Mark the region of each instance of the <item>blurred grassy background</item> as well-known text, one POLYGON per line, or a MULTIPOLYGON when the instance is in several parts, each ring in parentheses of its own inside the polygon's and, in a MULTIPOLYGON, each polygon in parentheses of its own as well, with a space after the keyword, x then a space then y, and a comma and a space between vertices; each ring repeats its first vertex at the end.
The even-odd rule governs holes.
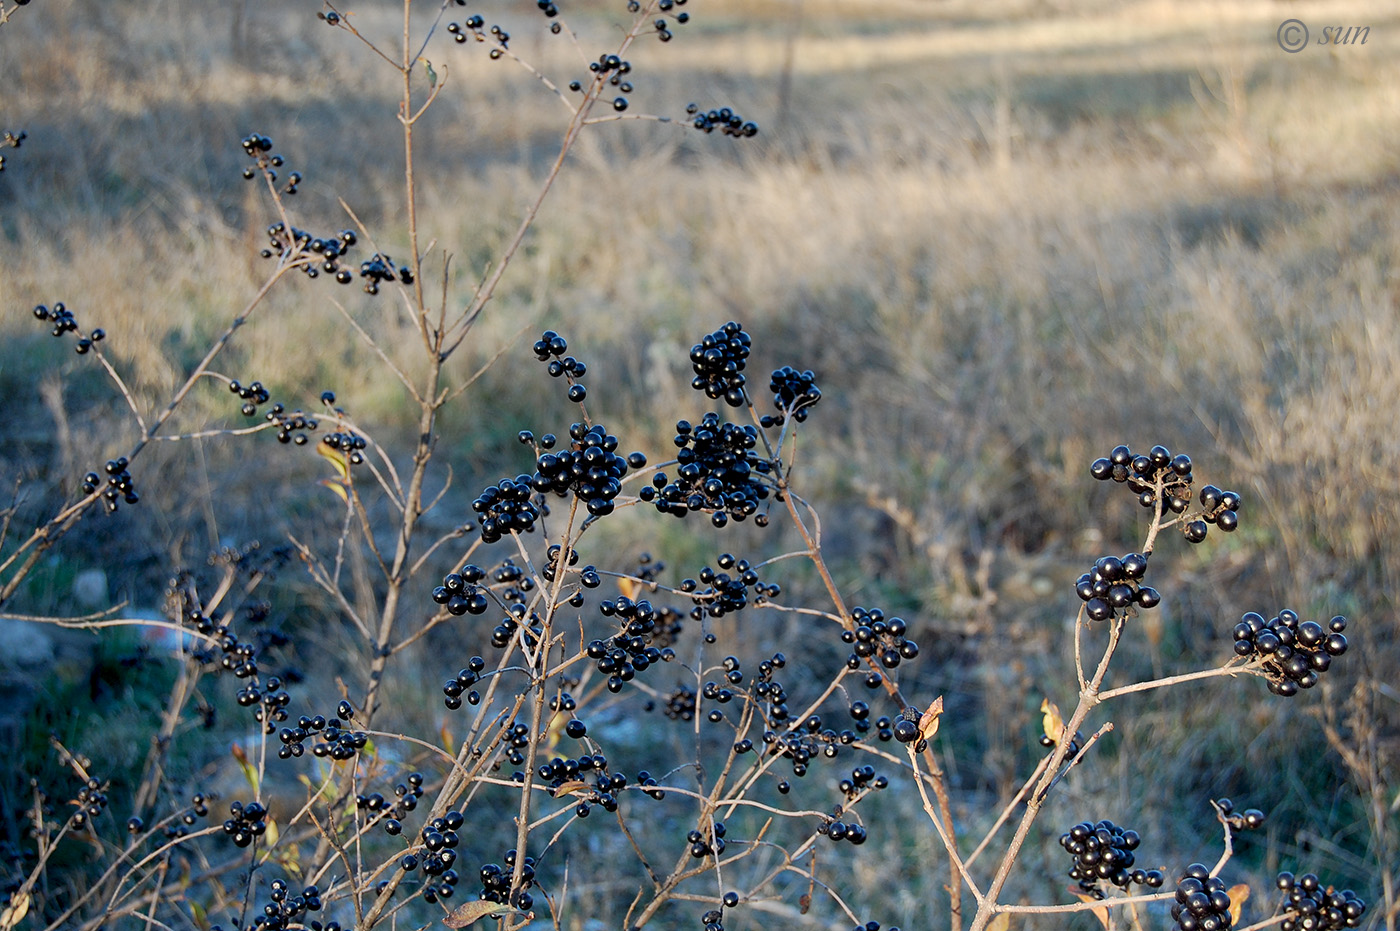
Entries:
MULTIPOLYGON (((947 696, 947 760, 964 825, 982 825, 1033 764, 1040 698, 1072 704, 1072 580, 1094 557, 1140 544, 1140 512, 1124 492, 1091 482, 1087 463, 1119 442, 1191 452, 1200 478, 1245 494, 1242 531, 1192 550, 1168 539, 1153 570, 1166 600, 1136 631, 1113 680, 1196 669, 1229 655, 1228 629, 1244 610, 1350 616, 1353 649, 1313 694, 1282 702, 1252 681, 1154 692, 1101 711, 1118 727, 1061 791, 1013 889, 1039 902, 1064 893, 1057 833, 1081 818, 1110 817, 1156 839, 1169 866, 1212 856, 1217 837, 1205 799, 1229 794, 1274 816, 1237 860, 1242 879, 1301 865, 1378 902, 1396 851, 1397 585, 1400 581, 1400 52, 1400 17, 1390 3, 1144 2, 695 2, 674 43, 637 48, 631 111, 682 117, 684 104, 731 105, 763 130, 740 144, 649 121, 602 126, 588 133, 454 373, 461 380, 508 344, 516 346, 443 421, 439 450, 458 491, 438 520, 450 527, 480 486, 524 465, 516 430, 560 430, 571 414, 521 342, 522 329, 560 328, 589 365, 590 409, 629 445, 660 454, 675 419, 707 409, 688 387, 688 345, 731 317, 756 334, 755 382, 781 363, 816 369, 825 397, 800 441, 803 494, 824 511, 825 543, 851 603, 878 604, 912 618, 925 651, 914 692, 947 696), (1366 45, 1283 53, 1274 40, 1279 22, 1370 25, 1366 45), (1375 781, 1348 768, 1324 738, 1327 726, 1374 763, 1375 781)), ((96 369, 29 319, 32 304, 60 300, 109 334, 108 351, 146 404, 158 402, 260 284, 262 232, 273 212, 240 175, 239 137, 261 131, 308 177, 293 204, 297 225, 322 233, 347 226, 342 197, 391 254, 406 252, 395 81, 309 4, 153 0, 121 5, 46 0, 0 29, 0 128, 29 131, 1 174, 0 480, 21 483, 17 520, 34 520, 96 463, 127 448, 134 431, 96 369)), ((112 520, 89 520, 12 609, 72 614, 71 580, 85 567, 104 567, 114 596, 154 606, 172 565, 196 563, 218 541, 278 540, 310 521, 338 530, 337 500, 315 485, 319 464, 260 436, 261 451, 222 441, 165 448, 136 475, 143 502, 112 520)), ((449 84, 418 136, 425 237, 453 255, 447 300, 460 305, 534 193, 568 113, 523 71, 440 36, 425 53, 449 84)), ((382 441, 412 436, 401 393, 329 301, 334 296, 405 365, 417 344, 394 299, 301 279, 277 290, 218 369, 305 407, 327 386, 382 441)), ((856 874, 883 889, 896 924, 939 927, 919 865, 937 839, 908 825, 856 874)), ((745 527, 722 537, 653 520, 620 524, 609 543, 627 553, 649 548, 686 575, 719 550, 771 545, 745 527)), ((561 84, 582 73, 577 53, 521 6, 484 12, 515 34, 514 49, 561 84)), ((746 650, 770 649, 801 632, 790 620, 757 615, 734 629, 746 650)), ((227 393, 202 392, 182 423, 239 423, 227 393)), ((353 19, 367 34, 392 41, 398 11, 366 4, 353 19)), ((283 609, 313 624, 322 611, 292 579, 283 609)), ((565 8, 583 34, 600 35, 601 6, 582 2, 565 8)), ((68 643, 53 661, 82 674, 97 661, 68 643)), ((783 578, 790 601, 819 597, 809 578, 783 578)), ((5 672, 11 697, 32 688, 34 669, 5 672)), ((17 711, 11 732, 38 732, 17 711)))

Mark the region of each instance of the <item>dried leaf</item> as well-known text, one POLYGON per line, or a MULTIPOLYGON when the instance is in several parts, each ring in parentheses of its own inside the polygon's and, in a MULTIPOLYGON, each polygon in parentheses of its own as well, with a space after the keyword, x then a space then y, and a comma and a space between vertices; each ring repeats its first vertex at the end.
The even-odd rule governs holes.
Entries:
POLYGON ((996 915, 987 925, 987 931, 1008 931, 1010 924, 1010 914, 1004 912, 996 915))
POLYGON ((259 792, 259 782, 257 770, 249 760, 246 752, 240 744, 233 744, 231 752, 241 771, 256 797, 259 792))
POLYGON ((344 502, 348 503, 348 494, 343 484, 339 481, 331 479, 321 479, 317 483, 328 488, 341 497, 344 502))
POLYGON ((349 481, 349 463, 347 454, 338 449, 334 449, 325 443, 316 443, 315 450, 334 467, 342 481, 349 481))
POLYGON ((1230 908, 1231 922, 1232 927, 1237 926, 1240 920, 1243 905, 1249 899, 1250 890, 1247 884, 1242 883, 1232 886, 1227 893, 1231 902, 1230 908))
POLYGON ((554 789, 556 799, 561 796, 570 795, 589 795, 594 789, 588 783, 578 780, 563 783, 554 789))
POLYGON ((0 931, 8 931, 24 919, 29 909, 30 903, 30 896, 28 892, 20 892, 12 898, 11 902, 0 914, 0 931))
MULTIPOLYGON (((1106 930, 1110 927, 1110 915, 1108 907, 1098 907, 1090 909, 1106 930)), ((1076 891, 1075 895, 1083 903, 1102 901, 1093 896, 1076 891)))
POLYGON ((449 729, 445 718, 439 731, 440 746, 450 755, 455 755, 455 742, 449 729))
POLYGON ((1043 700, 1040 710, 1043 714, 1042 725, 1045 736, 1052 741, 1058 742, 1064 729, 1064 723, 1057 706, 1047 698, 1043 700))
POLYGON ((918 724, 921 741, 930 741, 938 732, 940 718, 943 712, 943 697, 939 695, 920 718, 918 724))
POLYGON ((482 899, 463 903, 442 920, 446 927, 455 929, 465 927, 484 917, 499 917, 514 911, 508 904, 491 902, 482 899))
POLYGON ((570 716, 562 711, 557 711, 546 725, 544 749, 547 754, 552 754, 557 748, 565 732, 570 716))
POLYGON ((636 580, 631 578, 622 577, 617 579, 617 584, 622 596, 630 600, 635 601, 641 586, 636 580))

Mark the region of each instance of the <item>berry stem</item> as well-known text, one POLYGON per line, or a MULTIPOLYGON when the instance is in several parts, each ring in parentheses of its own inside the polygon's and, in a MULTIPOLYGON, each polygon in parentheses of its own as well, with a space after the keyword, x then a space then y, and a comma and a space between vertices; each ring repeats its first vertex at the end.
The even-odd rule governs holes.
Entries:
MULTIPOLYGON (((950 897, 950 928, 955 931, 961 928, 961 893, 963 876, 956 858, 956 833, 944 773, 930 745, 923 754, 932 781, 942 823, 940 836, 946 832, 950 853, 948 890, 950 897)), ((855 629, 854 620, 839 592, 822 555, 819 524, 815 539, 796 509, 797 496, 791 492, 787 475, 778 479, 778 494, 785 504, 791 520, 807 548, 808 555, 816 569, 839 615, 844 628, 851 631, 855 629)), ((903 708, 908 705, 891 676, 881 673, 881 683, 887 694, 903 708)), ((876 661, 873 656, 866 659, 874 669, 876 661)), ((815 511, 803 501, 804 507, 815 516, 815 511)))
POLYGON ((1226 664, 1225 666, 1136 683, 1104 691, 1098 694, 1098 701, 1105 701, 1132 693, 1142 692, 1175 685, 1186 682, 1224 676, 1234 677, 1242 674, 1258 676, 1264 675, 1259 671, 1250 667, 1226 664))
POLYGON ((1107 646, 1087 687, 1081 690, 1076 708, 1062 730, 1062 736, 1051 755, 1049 763, 1037 782, 1033 795, 1027 802, 1025 811, 988 887, 985 899, 980 906, 971 926, 971 931, 983 931, 999 909, 996 900, 1009 877, 1011 869, 1044 802, 1046 792, 1058 773, 1068 753, 1070 741, 1064 738, 1079 730, 1088 713, 1099 701, 1098 689, 1107 673, 1111 661, 1121 637, 1125 622, 1120 618, 1114 621, 1107 646))

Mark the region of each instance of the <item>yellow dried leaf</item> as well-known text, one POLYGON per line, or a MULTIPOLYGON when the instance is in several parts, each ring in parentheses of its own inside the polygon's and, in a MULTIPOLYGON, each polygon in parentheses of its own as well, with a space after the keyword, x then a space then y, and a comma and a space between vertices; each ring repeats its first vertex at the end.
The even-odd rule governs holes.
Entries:
POLYGON ((8 931, 22 921, 27 914, 30 904, 30 896, 27 891, 18 893, 12 898, 11 902, 0 914, 0 931, 8 931))
POLYGON ((455 743, 445 719, 440 727, 439 737, 442 748, 450 755, 455 755, 455 743))
POLYGON ((233 744, 231 752, 243 775, 256 796, 259 791, 259 780, 257 770, 249 760, 246 752, 240 744, 233 744))
POLYGON ((588 783, 577 780, 563 783, 555 788, 555 797, 567 795, 589 795, 594 789, 588 783))
MULTIPOLYGON (((1098 907, 1090 909, 1106 930, 1110 927, 1110 916, 1108 907, 1098 907)), ((1102 901, 1095 897, 1077 891, 1075 894, 1080 901, 1084 903, 1102 901)))
POLYGON ((465 927, 484 917, 499 917, 513 911, 511 907, 503 903, 499 903, 482 900, 477 900, 463 903, 442 920, 446 927, 455 929, 465 927))
POLYGON ((1064 729, 1064 723, 1057 706, 1047 698, 1042 701, 1041 710, 1043 714, 1042 725, 1045 736, 1052 741, 1058 742, 1064 729))
POLYGON ((639 583, 634 579, 630 578, 619 578, 617 582, 621 595, 630 600, 635 601, 641 587, 639 583))
POLYGON ((342 482, 332 479, 321 479, 317 483, 328 488, 341 497, 344 502, 348 503, 348 494, 342 482))
POLYGON ((342 481, 348 481, 350 476, 348 456, 340 450, 331 448, 327 443, 316 443, 315 450, 334 467, 342 481))
POLYGON ((1230 908, 1231 922, 1232 927, 1237 926, 1240 920, 1243 905, 1249 899, 1250 890, 1247 884, 1242 883, 1232 886, 1227 893, 1231 902, 1230 908))
POLYGON ((553 753, 558 746, 570 719, 569 715, 562 712, 555 712, 546 727, 544 748, 546 753, 553 753))
POLYGON ((1009 931, 1010 921, 1010 914, 1005 912, 997 914, 987 925, 987 931, 1009 931))
POLYGON ((920 739, 924 741, 931 740, 938 732, 940 718, 943 712, 943 697, 939 696, 922 715, 918 723, 920 739))

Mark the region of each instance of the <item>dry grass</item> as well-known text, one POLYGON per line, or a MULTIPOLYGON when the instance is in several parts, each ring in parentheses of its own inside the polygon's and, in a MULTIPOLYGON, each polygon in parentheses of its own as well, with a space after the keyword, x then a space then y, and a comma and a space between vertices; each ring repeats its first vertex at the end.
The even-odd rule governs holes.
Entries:
MULTIPOLYGON (((1130 651, 1143 672, 1212 663, 1237 613, 1285 607, 1355 616, 1357 651, 1332 678, 1339 704, 1356 682, 1396 669, 1399 549, 1400 247, 1400 19, 1388 3, 806 3, 701 3, 672 46, 639 49, 636 106, 675 116, 686 101, 733 104, 766 132, 739 146, 650 122, 600 127, 565 174, 459 370, 463 378, 528 326, 559 325, 592 366, 592 402, 617 432, 663 444, 678 410, 700 413, 679 358, 698 335, 732 316, 757 333, 762 364, 816 368, 826 396, 802 455, 810 498, 829 504, 828 542, 857 601, 896 603, 940 642, 924 683, 962 709, 948 761, 972 822, 1026 770, 1040 695, 1067 700, 1069 581, 1096 554, 1134 546, 1134 508, 1088 481, 1086 463, 1118 442, 1189 449, 1206 477, 1246 492, 1246 532, 1196 553, 1171 544, 1160 621, 1130 651), (1273 30, 1283 18, 1372 25, 1366 47, 1281 53, 1273 30), (890 497, 925 534, 916 541, 869 503, 890 497)), ((1 468, 53 483, 120 447, 98 384, 26 319, 28 304, 60 298, 109 331, 112 354, 151 404, 257 286, 259 233, 271 213, 239 178, 238 136, 265 131, 308 177, 295 208, 308 229, 340 229, 343 196, 391 253, 404 251, 394 88, 369 58, 307 14, 238 3, 84 7, 58 1, 30 6, 0 31, 0 121, 31 132, 0 177, 0 289, 13 311, 0 320, 6 435, 25 439, 0 453, 1 468), (71 444, 51 447, 36 385, 58 366, 67 372, 71 444)), ((1276 812, 1274 826, 1243 858, 1253 877, 1303 859, 1377 894, 1386 853, 1347 774, 1304 709, 1247 685, 1124 704, 1117 734, 1068 786, 1047 826, 1106 816, 1175 842, 1172 864, 1205 854, 1213 838, 1205 797, 1232 793, 1276 812), (1263 735, 1241 749, 1235 732, 1263 735)), ((425 232, 453 257, 447 299, 460 305, 534 190, 565 109, 526 74, 467 48, 439 42, 427 53, 450 83, 423 136, 425 232)), ((297 281, 259 313, 227 370, 305 405, 327 386, 378 432, 401 432, 397 389, 329 303, 332 296, 405 361, 414 350, 393 298, 297 281)), ((515 351, 443 430, 461 493, 514 468, 516 428, 556 429, 564 407, 515 351)), ((334 503, 314 497, 315 469, 278 452, 250 471, 245 454, 211 446, 205 458, 172 452, 166 469, 206 469, 221 534, 258 534, 334 503)), ((168 553, 189 560, 207 541, 181 473, 166 474, 128 554, 155 585, 168 553)), ((565 41, 536 41, 532 19, 504 16, 522 56, 564 81, 582 69, 565 41)), ((1396 696, 1368 693, 1377 741, 1395 747, 1396 696)), ((927 835, 882 848, 907 877, 927 835)), ((237 418, 212 388, 189 423, 237 418)), ((937 926, 928 902, 901 899, 899 923, 937 926)), ((389 13, 366 8, 362 28, 387 36, 389 13)), ((1046 899, 1058 883, 1028 880, 1017 893, 1046 899)))

